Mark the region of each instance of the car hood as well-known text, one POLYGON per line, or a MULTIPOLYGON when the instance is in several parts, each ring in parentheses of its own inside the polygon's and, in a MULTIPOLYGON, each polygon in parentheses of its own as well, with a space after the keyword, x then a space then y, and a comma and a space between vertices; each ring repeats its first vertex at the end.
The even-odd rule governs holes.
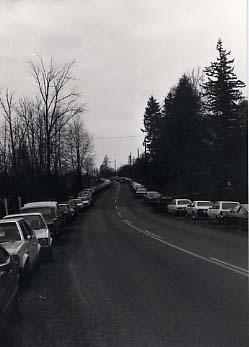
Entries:
POLYGON ((22 246, 23 242, 24 241, 16 241, 14 242, 7 242, 0 244, 12 255, 18 253, 20 247, 22 246))
POLYGON ((49 231, 45 228, 46 229, 42 229, 34 230, 35 234, 37 238, 37 239, 44 238, 48 238, 49 236, 49 231))

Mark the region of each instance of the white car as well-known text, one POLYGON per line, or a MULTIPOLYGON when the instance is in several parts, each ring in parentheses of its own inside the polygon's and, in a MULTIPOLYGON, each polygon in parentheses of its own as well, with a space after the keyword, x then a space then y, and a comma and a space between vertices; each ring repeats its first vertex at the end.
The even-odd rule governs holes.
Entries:
POLYGON ((51 258, 53 257, 52 238, 48 227, 41 213, 21 213, 19 214, 8 215, 3 218, 4 219, 23 218, 29 225, 34 232, 39 243, 41 245, 40 254, 48 257, 51 258))
POLYGON ((214 204, 210 201, 205 201, 201 200, 203 201, 193 201, 191 205, 187 206, 186 211, 186 216, 192 218, 192 219, 203 218, 207 218, 207 213, 208 209, 214 204))
POLYGON ((143 187, 140 187, 136 189, 135 194, 136 198, 144 197, 146 195, 147 191, 147 189, 143 187))
POLYGON ((12 255, 19 268, 20 273, 25 276, 34 268, 36 264, 39 264, 39 253, 41 247, 34 233, 27 222, 22 218, 14 218, 12 219, 0 220, 0 242, 3 247, 12 255))
POLYGON ((191 200, 187 199, 173 199, 171 203, 167 206, 168 213, 176 216, 177 215, 184 215, 186 214, 186 210, 187 206, 191 204, 192 203, 191 200))
POLYGON ((236 206, 239 205, 239 202, 231 201, 216 201, 210 209, 208 210, 207 215, 209 222, 213 221, 217 221, 218 223, 222 223, 223 218, 226 213, 227 213, 236 206))

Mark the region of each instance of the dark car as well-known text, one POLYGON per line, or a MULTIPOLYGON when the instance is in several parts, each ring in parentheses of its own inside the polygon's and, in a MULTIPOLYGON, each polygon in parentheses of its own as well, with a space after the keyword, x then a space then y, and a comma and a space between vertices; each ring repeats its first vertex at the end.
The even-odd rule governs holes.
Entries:
POLYGON ((172 200, 172 197, 168 196, 160 196, 160 198, 156 201, 155 206, 156 211, 161 212, 163 212, 168 213, 168 209, 167 208, 168 204, 170 204, 172 200))
POLYGON ((67 226, 71 224, 73 217, 74 211, 71 211, 68 203, 59 203, 58 206, 59 212, 62 218, 64 226, 64 230, 65 228, 65 226, 67 226))
POLYGON ((19 276, 18 267, 15 261, 5 249, 0 245, 0 311, 3 316, 6 320, 10 319, 13 317, 15 320, 20 318, 22 314, 22 302, 20 297, 19 286, 19 276))
POLYGON ((147 191, 146 195, 144 196, 144 200, 146 204, 151 205, 155 205, 159 199, 160 199, 161 195, 159 192, 155 191, 147 191))
POLYGON ((232 226, 236 226, 242 229, 243 230, 248 231, 248 204, 241 204, 237 206, 236 206, 230 211, 225 214, 223 218, 224 223, 227 227, 232 226))

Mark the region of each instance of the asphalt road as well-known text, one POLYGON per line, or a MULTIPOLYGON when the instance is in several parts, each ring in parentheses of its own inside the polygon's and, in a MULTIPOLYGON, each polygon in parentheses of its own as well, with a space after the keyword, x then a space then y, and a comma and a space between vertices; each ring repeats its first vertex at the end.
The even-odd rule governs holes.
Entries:
POLYGON ((197 346, 218 347, 241 347, 249 345, 248 322, 248 277, 247 236, 234 230, 226 231, 222 226, 210 225, 202 221, 192 221, 181 218, 168 217, 154 212, 140 201, 136 200, 127 186, 114 183, 110 188, 100 194, 94 207, 84 212, 74 223, 55 248, 55 258, 53 262, 43 263, 41 271, 33 274, 23 293, 25 313, 24 319, 13 330, 17 347, 67 347, 71 346, 112 347, 155 347, 160 346, 179 347, 197 346))

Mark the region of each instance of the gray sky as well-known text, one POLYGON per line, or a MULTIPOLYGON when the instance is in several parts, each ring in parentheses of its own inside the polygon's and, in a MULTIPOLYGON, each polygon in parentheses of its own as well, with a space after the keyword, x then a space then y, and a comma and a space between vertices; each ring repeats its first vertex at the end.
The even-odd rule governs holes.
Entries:
POLYGON ((118 166, 127 161, 130 152, 135 156, 139 147, 142 152, 142 139, 140 129, 143 125, 143 114, 148 98, 152 93, 161 103, 172 86, 176 84, 181 75, 189 70, 206 67, 216 58, 216 44, 219 37, 223 40, 224 48, 232 51, 232 56, 235 60, 235 71, 240 79, 247 83, 246 43, 247 39, 247 0, 92 0, 0 0, 0 42, 1 46, 0 65, 0 88, 14 90, 17 97, 33 95, 34 89, 33 81, 28 72, 27 60, 35 58, 34 53, 42 53, 45 59, 54 58, 55 62, 63 63, 76 59, 74 75, 77 79, 77 85, 83 96, 81 101, 88 104, 88 111, 83 115, 87 129, 94 137, 96 160, 96 166, 100 165, 106 153, 113 162, 116 158, 118 166), (123 136, 141 136, 137 137, 103 139, 103 137, 121 137, 123 136))

